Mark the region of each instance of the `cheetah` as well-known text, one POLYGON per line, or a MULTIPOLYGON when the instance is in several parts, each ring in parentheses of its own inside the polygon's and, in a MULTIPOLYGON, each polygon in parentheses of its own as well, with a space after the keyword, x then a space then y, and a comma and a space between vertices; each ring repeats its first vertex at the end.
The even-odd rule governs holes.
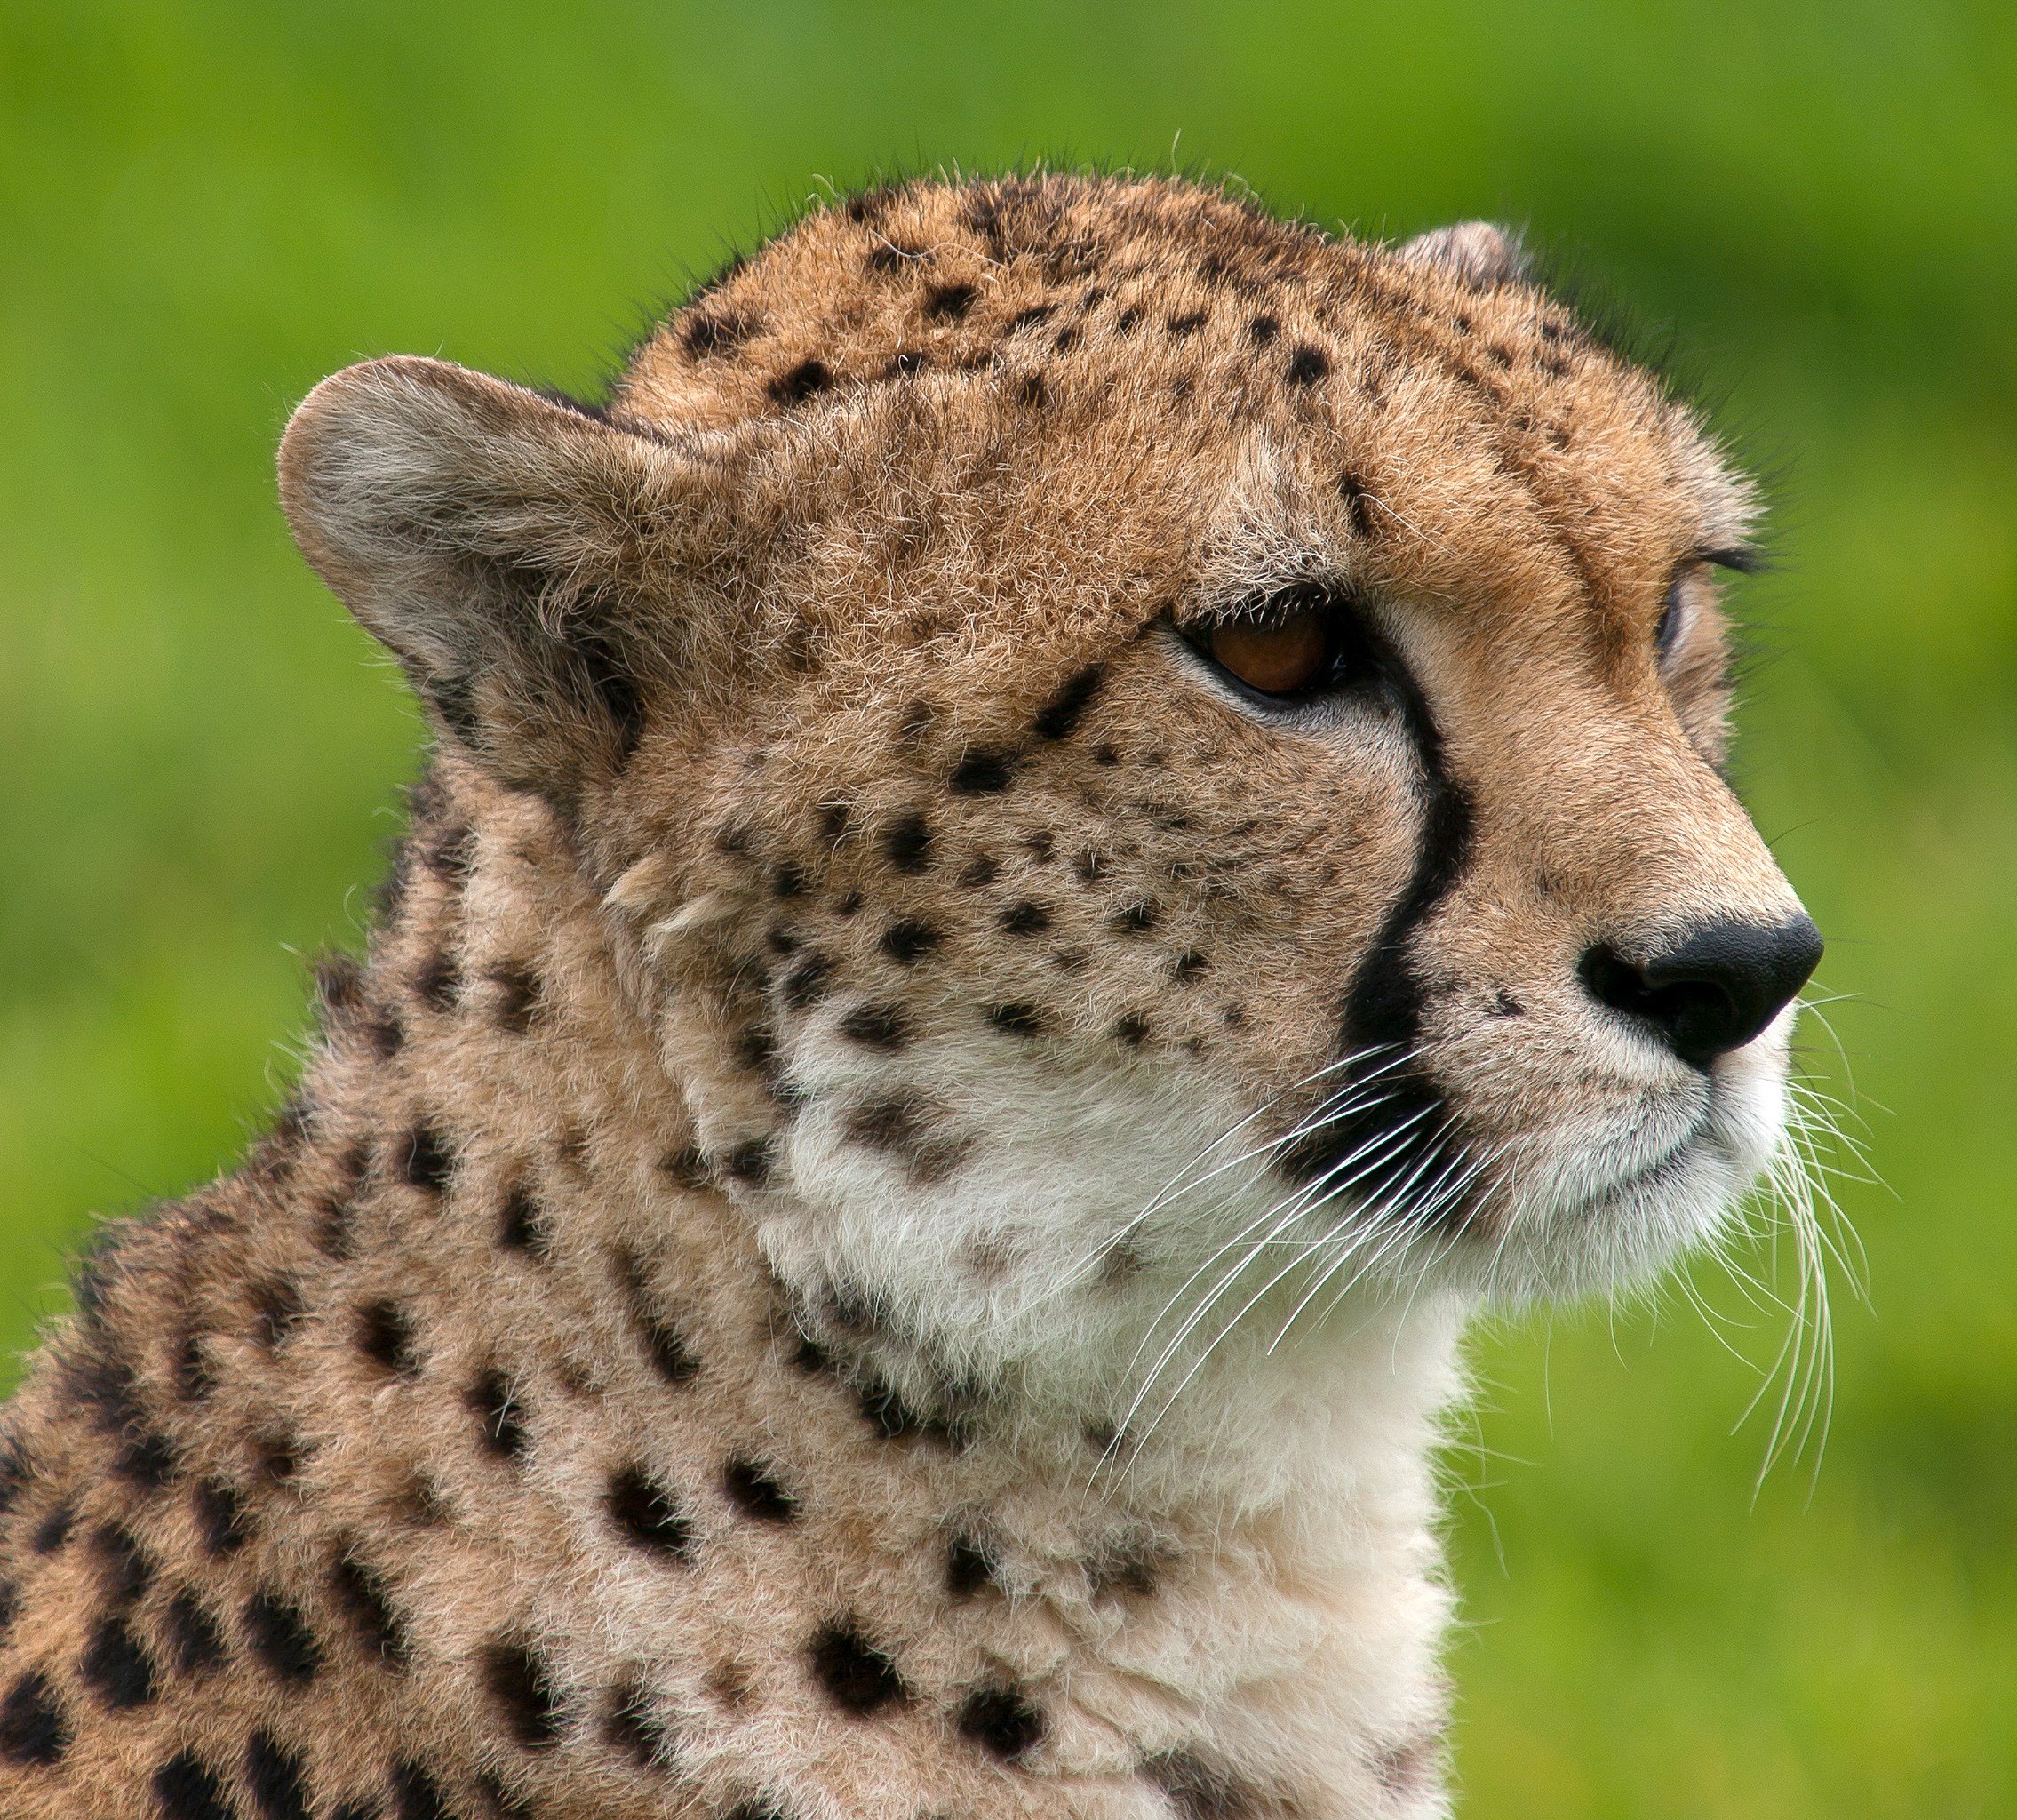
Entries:
POLYGON ((326 379, 296 411, 280 451, 281 503, 307 562, 405 668, 434 738, 365 959, 319 969, 319 1030, 296 1094, 236 1171, 139 1219, 108 1225, 7 1417, 0 1465, 0 1810, 20 1820, 1322 1820, 1448 1813, 1436 1446, 1463 1392, 1460 1342, 1475 1310, 1634 1281, 1719 1230, 1781 1141, 1790 1026, 1821 940, 1723 777, 1729 684, 1715 572, 1751 564, 1756 503, 1689 409, 1534 281, 1514 235, 1479 222, 1378 245, 1276 220, 1231 192, 1168 178, 1042 174, 892 187, 817 208, 658 325, 597 407, 422 358, 376 359, 326 379))

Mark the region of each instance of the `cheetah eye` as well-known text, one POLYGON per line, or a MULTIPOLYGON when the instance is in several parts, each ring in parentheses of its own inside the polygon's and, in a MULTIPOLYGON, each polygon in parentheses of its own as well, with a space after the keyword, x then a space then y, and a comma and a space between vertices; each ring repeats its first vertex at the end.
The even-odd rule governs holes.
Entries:
POLYGON ((1372 655, 1354 613, 1343 601, 1320 588, 1303 587, 1287 590, 1228 617, 1191 629, 1186 635, 1200 653, 1247 690, 1275 701, 1293 702, 1345 688, 1372 673, 1372 655))
POLYGON ((1682 576, 1677 574, 1670 585, 1654 635, 1655 653, 1659 660, 1664 662, 1669 659, 1678 643, 1686 624, 1686 604, 1682 576))

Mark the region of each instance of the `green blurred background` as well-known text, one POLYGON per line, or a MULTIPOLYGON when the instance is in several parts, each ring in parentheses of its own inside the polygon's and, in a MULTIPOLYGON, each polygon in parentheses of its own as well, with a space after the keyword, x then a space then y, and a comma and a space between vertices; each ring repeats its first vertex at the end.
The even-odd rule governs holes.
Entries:
MULTIPOLYGON (((2017 1815, 2017 1226, 2010 1128, 2017 1045, 2017 13, 2005 4, 620 4, 7 3, 0 28, 0 1345, 12 1352, 62 1305, 62 1257, 92 1218, 196 1183, 232 1157, 288 1082, 305 1002, 300 955, 355 934, 420 731, 402 687, 293 555, 274 503, 270 453, 290 405, 321 375, 362 355, 406 349, 590 390, 650 309, 811 195, 889 164, 985 169, 1037 156, 1236 172, 1275 204, 1381 235, 1488 213, 1567 249, 1683 349, 1721 427, 1770 481, 1781 567, 1739 590, 1758 646, 1739 768, 1749 801, 1831 941, 1822 982, 1841 1042, 1807 1058, 1820 1086, 1860 1094, 1883 1187, 1849 1182, 1843 1198, 1868 1247, 1870 1305, 1841 1299, 1832 1440, 1753 1489, 1766 1429, 1731 1430, 1758 1380, 1683 1301, 1511 1323, 1479 1348, 1484 1407, 1450 1465, 1467 1625, 1455 1644, 1465 1811, 1483 1816, 2017 1815)), ((1725 1337, 1767 1360, 1782 1323, 1756 1314, 1725 1337)), ((1734 1316, 1744 1301, 1710 1269, 1702 1291, 1734 1316)))

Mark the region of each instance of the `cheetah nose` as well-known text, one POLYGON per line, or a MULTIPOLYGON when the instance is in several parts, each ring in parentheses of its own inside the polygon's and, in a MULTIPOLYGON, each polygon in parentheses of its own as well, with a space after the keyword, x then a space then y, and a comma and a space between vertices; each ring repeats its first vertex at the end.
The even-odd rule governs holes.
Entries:
POLYGON ((1803 913, 1775 923, 1726 917, 1695 924, 1678 938, 1638 959, 1629 958, 1607 942, 1587 948, 1577 969, 1584 987, 1599 1004, 1652 1027, 1676 1056, 1697 1068, 1706 1068, 1718 1057, 1749 1042, 1764 1029, 1808 980, 1822 954, 1823 941, 1813 921, 1803 913))

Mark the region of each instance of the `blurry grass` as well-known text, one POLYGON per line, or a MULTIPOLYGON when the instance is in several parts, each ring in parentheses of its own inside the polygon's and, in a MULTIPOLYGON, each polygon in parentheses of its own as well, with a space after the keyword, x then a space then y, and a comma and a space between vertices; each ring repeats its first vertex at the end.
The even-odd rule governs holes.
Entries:
MULTIPOLYGON (((1831 939, 1823 979, 1888 1187, 1844 1193, 1869 1249, 1872 1307, 1838 1305, 1838 1388, 1827 1461, 1783 1465, 1752 1498, 1765 1428, 1726 1433, 1756 1385, 1692 1312, 1569 1311, 1487 1336, 1454 1537, 1470 1628, 1456 1648, 1467 1810, 1490 1816, 1957 1816, 2017 1812, 2017 1340, 2011 1110, 2017 1070, 2017 24, 1989 4, 1520 5, 853 5, 212 4, 14 0, 0 20, 0 722, 7 872, 0 919, 0 1345, 25 1345, 87 1217, 197 1182, 233 1155, 284 1082, 304 997, 297 952, 350 938, 417 732, 393 679, 292 555, 271 499, 271 447, 291 400, 358 355, 407 349, 590 387, 650 307, 813 188, 891 163, 987 166, 1032 154, 1234 169, 1277 204, 1396 234, 1467 213, 1507 216, 1571 251, 1682 340, 1731 435, 1773 478, 1781 569, 1742 592, 1767 659, 1751 683, 1740 774, 1762 825, 1831 939)), ((1818 1082, 1843 1092, 1843 1063, 1811 1028, 1818 1082)), ((1736 1337, 1766 1359, 1780 1337, 1766 1322, 1736 1337)))

